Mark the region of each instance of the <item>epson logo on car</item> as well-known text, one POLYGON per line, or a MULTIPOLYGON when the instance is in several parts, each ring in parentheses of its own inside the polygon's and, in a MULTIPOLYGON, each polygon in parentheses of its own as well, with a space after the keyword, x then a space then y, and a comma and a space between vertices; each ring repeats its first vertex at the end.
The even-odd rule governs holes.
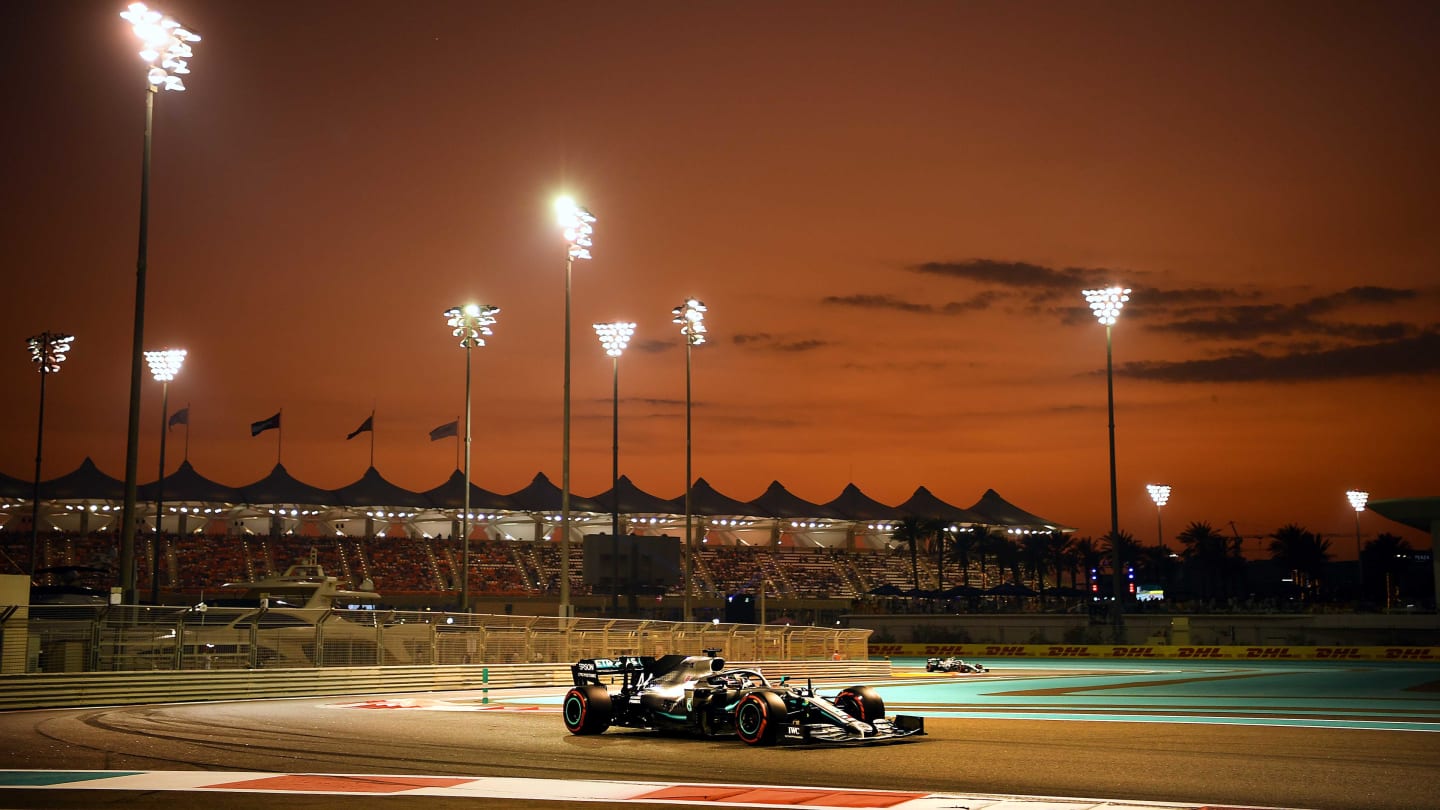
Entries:
POLYGON ((586 662, 581 662, 576 665, 578 670, 583 671, 593 671, 595 667, 592 663, 586 662))

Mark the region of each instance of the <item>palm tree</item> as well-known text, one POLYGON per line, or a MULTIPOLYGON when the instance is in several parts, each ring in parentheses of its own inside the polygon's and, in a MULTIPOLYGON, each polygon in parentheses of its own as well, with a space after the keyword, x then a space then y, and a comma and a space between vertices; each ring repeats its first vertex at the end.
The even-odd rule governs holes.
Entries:
POLYGON ((1101 538, 1105 543, 1107 558, 1113 561, 1117 559, 1113 549, 1118 546, 1118 559, 1120 566, 1120 570, 1113 572, 1113 576, 1119 578, 1123 586, 1127 578, 1126 566, 1133 568, 1139 557, 1140 546, 1131 534, 1122 530, 1114 537, 1108 533, 1101 538))
POLYGON ((1269 535, 1271 539, 1269 549, 1272 559, 1290 569, 1293 573, 1296 582, 1307 595, 1312 595, 1320 580, 1330 556, 1329 550, 1330 542, 1294 523, 1286 525, 1269 535))
POLYGON ((921 588, 918 573, 918 546, 928 535, 928 528, 924 519, 911 516, 907 516, 901 520, 892 533, 892 538, 897 541, 908 545, 911 559, 913 586, 917 591, 921 588))
POLYGON ((982 527, 966 527, 961 529, 952 536, 951 542, 955 551, 959 554, 962 565, 962 584, 968 587, 970 583, 970 574, 971 556, 976 546, 978 535, 986 530, 982 527))
POLYGON ((1390 533, 1383 533, 1366 543, 1362 552, 1363 570, 1378 577, 1384 575, 1386 607, 1389 608, 1392 592, 1392 583, 1405 572, 1410 564, 1413 550, 1408 541, 1390 533))
POLYGON ((1045 574, 1049 568, 1050 559, 1049 534, 1033 533, 1022 536, 1021 545, 1022 558, 1026 569, 1037 583, 1039 592, 1043 603, 1045 588, 1045 574))
MULTIPOLYGON (((1185 570, 1192 588, 1203 598, 1209 600, 1221 595, 1222 590, 1228 593, 1226 584, 1234 567, 1231 555, 1232 544, 1229 537, 1220 533, 1207 522, 1193 522, 1176 537, 1182 544, 1181 556, 1185 563, 1185 570)), ((1238 543, 1235 550, 1238 554, 1238 543)))
MULTIPOLYGON (((1102 554, 1096 542, 1091 537, 1084 537, 1072 542, 1075 558, 1085 572, 1087 584, 1089 583, 1089 576, 1092 571, 1098 573, 1102 554)), ((1072 568, 1072 582, 1074 581, 1072 568)))
POLYGON ((1072 538, 1062 532, 1052 532, 1044 536, 1052 570, 1056 573, 1055 583, 1057 587, 1061 584, 1061 571, 1069 570, 1071 574, 1071 588, 1076 587, 1074 568, 1076 558, 1072 538))
POLYGON ((922 522, 922 527, 931 539, 936 553, 937 561, 937 590, 944 590, 944 577, 945 549, 949 535, 950 522, 938 519, 927 519, 922 522))

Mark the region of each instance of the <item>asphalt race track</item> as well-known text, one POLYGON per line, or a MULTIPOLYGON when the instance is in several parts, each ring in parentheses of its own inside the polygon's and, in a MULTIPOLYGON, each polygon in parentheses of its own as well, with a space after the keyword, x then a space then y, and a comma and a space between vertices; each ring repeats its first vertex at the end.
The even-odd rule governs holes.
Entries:
MULTIPOLYGON (((406 774, 813 786, 1346 810, 1437 807, 1440 778, 1440 667, 1429 665, 1337 664, 1134 664, 1010 663, 996 659, 989 675, 925 675, 922 667, 896 667, 899 677, 878 684, 890 712, 926 713, 928 736, 917 742, 862 749, 750 748, 734 740, 702 740, 623 730, 588 738, 565 734, 557 710, 562 690, 495 691, 485 703, 476 692, 36 711, 0 714, 0 769, 183 771, 251 771, 277 773, 406 774)), ((0 789, 0 807, 150 807, 158 805, 153 792, 0 789)), ((262 806, 283 810, 335 806, 337 798, 325 795, 177 792, 165 794, 163 806, 217 809, 262 806)), ((475 799, 386 796, 384 809, 474 807, 475 799)), ((510 800, 503 805, 555 809, 556 802, 510 800)))

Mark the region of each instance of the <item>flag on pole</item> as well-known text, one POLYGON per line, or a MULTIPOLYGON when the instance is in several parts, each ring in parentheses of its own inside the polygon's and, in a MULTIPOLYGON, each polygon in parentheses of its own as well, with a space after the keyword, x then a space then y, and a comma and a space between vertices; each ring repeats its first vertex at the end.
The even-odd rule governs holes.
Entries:
POLYGON ((430 431, 429 436, 431 441, 436 441, 445 438, 458 436, 458 420, 453 420, 430 431))
POLYGON ((170 416, 167 427, 172 428, 177 425, 186 425, 188 428, 188 416, 189 408, 187 407, 179 410, 170 416))
POLYGON ((357 428, 349 434, 347 436, 347 441, 354 438, 361 433, 368 432, 373 432, 373 413, 357 428))
POLYGON ((250 428, 252 437, 269 430, 281 428, 281 415, 278 411, 274 416, 266 419, 251 423, 250 428))

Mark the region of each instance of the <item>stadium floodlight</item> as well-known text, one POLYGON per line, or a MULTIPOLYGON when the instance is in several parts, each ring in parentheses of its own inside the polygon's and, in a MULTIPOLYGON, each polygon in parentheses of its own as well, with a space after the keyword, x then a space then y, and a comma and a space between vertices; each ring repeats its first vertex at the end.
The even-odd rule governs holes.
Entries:
POLYGON ((121 525, 120 582, 125 597, 133 596, 135 591, 135 541, 140 407, 141 399, 148 241, 149 195, 154 100, 159 90, 181 91, 186 90, 182 76, 189 74, 188 60, 193 56, 192 44, 201 40, 199 36, 170 17, 136 2, 119 15, 130 24, 141 45, 139 56, 148 65, 146 76, 144 145, 143 152, 133 336, 131 355, 130 388, 124 497, 121 525))
POLYGON ((485 339, 493 334, 491 327, 496 323, 496 316, 500 311, 499 307, 485 305, 469 304, 462 307, 454 307, 442 313, 453 337, 460 338, 458 345, 465 350, 465 425, 464 432, 462 509, 460 522, 461 546, 461 585, 460 606, 461 612, 469 612, 469 571, 470 468, 472 432, 471 409, 472 393, 471 352, 473 348, 486 346, 485 339))
POLYGON ((672 309, 673 323, 681 326, 681 332, 686 345, 686 455, 685 510, 686 527, 683 552, 684 562, 683 569, 684 591, 683 608, 685 622, 692 622, 691 585, 693 574, 693 522, 692 499, 693 482, 692 463, 692 353, 693 346, 704 344, 706 331, 704 320, 707 309, 703 302, 691 297, 681 305, 672 309))
POLYGON ((160 439, 159 470, 157 481, 155 522, 151 550, 151 603, 159 605, 159 588, 161 537, 163 515, 166 442, 168 431, 168 383, 177 376, 185 360, 187 353, 185 349, 166 349, 155 351, 146 351, 144 355, 154 379, 162 384, 162 413, 160 439))
POLYGON ((573 612, 570 600, 570 507, 571 359, 571 291, 573 264, 576 259, 591 259, 590 249, 596 218, 569 195, 561 195, 554 203, 557 220, 567 246, 565 280, 564 335, 563 354, 563 409, 562 464, 560 534, 561 569, 560 576, 560 616, 570 617, 573 612))
POLYGON ((1129 301, 1131 290, 1116 285, 1102 289, 1084 290, 1082 294, 1098 321, 1106 329, 1106 359, 1110 473, 1111 541, 1113 581, 1112 619, 1117 643, 1123 643, 1123 603, 1125 592, 1125 583, 1119 573, 1123 570, 1120 555, 1120 538, 1118 520, 1118 497, 1116 473, 1112 330, 1124 305, 1129 301))
POLYGON ((612 611, 617 617, 619 613, 619 541, 620 531, 618 443, 618 362, 635 331, 636 323, 618 322, 596 323, 593 327, 605 352, 612 360, 612 534, 613 588, 612 611))
POLYGON ((40 378, 40 391, 36 458, 32 497, 32 523, 30 561, 30 573, 32 580, 39 566, 39 540, 38 535, 41 473, 42 467, 46 382, 49 375, 60 371, 74 340, 73 335, 47 332, 27 338, 27 346, 40 378))
POLYGON ((1364 587, 1362 543, 1361 536, 1360 514, 1365 510, 1369 497, 1368 491, 1353 489, 1346 492, 1347 499, 1355 512, 1357 559, 1357 575, 1362 596, 1364 587))
POLYGON ((1171 486, 1164 484, 1149 484, 1145 487, 1156 506, 1157 514, 1157 546, 1161 547, 1165 546, 1161 516, 1161 508, 1167 504, 1171 491, 1171 486))

